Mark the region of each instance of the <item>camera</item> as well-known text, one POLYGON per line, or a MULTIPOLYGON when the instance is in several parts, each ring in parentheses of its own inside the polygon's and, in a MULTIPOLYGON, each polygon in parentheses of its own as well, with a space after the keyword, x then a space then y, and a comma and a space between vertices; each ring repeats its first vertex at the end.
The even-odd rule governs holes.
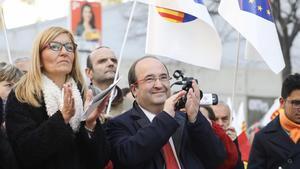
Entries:
MULTIPOLYGON (((177 81, 172 84, 171 87, 175 85, 180 85, 182 86, 182 90, 184 90, 187 92, 188 92, 191 87, 192 89, 192 81, 195 80, 198 84, 198 80, 192 77, 185 77, 183 71, 179 70, 175 70, 173 74, 173 76, 177 81), (180 79, 182 80, 179 80, 180 79)), ((200 105, 214 105, 218 104, 218 97, 216 94, 204 93, 199 89, 200 91, 200 105)), ((180 100, 176 103, 175 108, 176 111, 182 109, 180 108, 184 108, 187 100, 187 94, 186 95, 179 99, 180 100)))

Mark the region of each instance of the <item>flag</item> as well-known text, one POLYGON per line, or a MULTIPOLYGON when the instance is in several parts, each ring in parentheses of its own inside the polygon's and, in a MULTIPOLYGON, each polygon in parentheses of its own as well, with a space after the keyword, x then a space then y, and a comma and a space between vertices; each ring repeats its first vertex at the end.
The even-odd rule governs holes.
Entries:
POLYGON ((238 134, 237 140, 238 138, 239 148, 239 149, 241 153, 241 160, 245 162, 245 161, 248 162, 250 153, 251 146, 247 136, 246 131, 243 131, 239 136, 238 134))
POLYGON ((244 131, 245 131, 247 127, 246 123, 246 119, 244 109, 244 104, 242 101, 239 106, 238 112, 237 113, 233 112, 235 115, 233 117, 232 125, 235 129, 238 136, 239 135, 244 131))
POLYGON ((278 73, 282 70, 285 66, 280 44, 270 6, 269 0, 221 0, 221 2, 218 10, 220 15, 233 27, 243 36, 246 38, 246 39, 263 59, 273 72, 278 73))
POLYGON ((138 1, 149 4, 149 9, 147 33, 146 44, 146 49, 145 53, 148 54, 168 57, 177 60, 194 65, 218 70, 220 69, 222 50, 221 41, 206 8, 201 0, 138 0, 138 1))
POLYGON ((235 114, 232 125, 235 129, 237 134, 237 137, 239 145, 239 149, 241 153, 241 157, 242 161, 246 161, 247 162, 249 158, 249 155, 251 146, 246 133, 247 127, 246 118, 244 108, 244 102, 240 103, 239 108, 237 114, 235 114))

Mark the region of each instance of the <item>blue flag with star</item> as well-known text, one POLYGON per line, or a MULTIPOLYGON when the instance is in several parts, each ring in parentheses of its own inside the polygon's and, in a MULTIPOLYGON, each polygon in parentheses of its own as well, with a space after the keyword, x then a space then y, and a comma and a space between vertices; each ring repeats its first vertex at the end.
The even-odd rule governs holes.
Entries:
POLYGON ((240 9, 244 11, 249 12, 256 15, 269 21, 274 22, 274 20, 272 14, 269 0, 238 0, 239 2, 240 9))

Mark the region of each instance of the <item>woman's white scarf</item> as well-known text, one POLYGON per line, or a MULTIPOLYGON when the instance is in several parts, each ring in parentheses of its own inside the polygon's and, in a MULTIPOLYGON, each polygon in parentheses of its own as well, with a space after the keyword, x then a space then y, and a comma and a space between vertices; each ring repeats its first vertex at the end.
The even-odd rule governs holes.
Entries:
MULTIPOLYGON (((63 92, 53 81, 43 74, 42 77, 42 90, 48 116, 50 117, 63 107, 63 92)), ((75 113, 73 117, 71 119, 69 123, 72 128, 75 132, 79 130, 79 128, 83 113, 83 103, 82 98, 76 83, 75 82, 73 78, 68 79, 68 81, 72 83, 72 94, 74 99, 75 113)))

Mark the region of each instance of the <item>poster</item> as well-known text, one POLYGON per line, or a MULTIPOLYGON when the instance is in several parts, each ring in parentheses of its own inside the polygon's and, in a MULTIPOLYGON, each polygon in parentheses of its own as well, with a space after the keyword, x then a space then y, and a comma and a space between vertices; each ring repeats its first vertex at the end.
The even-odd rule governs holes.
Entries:
POLYGON ((102 13, 101 4, 98 2, 91 2, 75 0, 71 0, 71 29, 74 35, 79 46, 79 50, 91 50, 95 47, 100 45, 101 44, 102 34, 102 20, 101 11, 102 13))

